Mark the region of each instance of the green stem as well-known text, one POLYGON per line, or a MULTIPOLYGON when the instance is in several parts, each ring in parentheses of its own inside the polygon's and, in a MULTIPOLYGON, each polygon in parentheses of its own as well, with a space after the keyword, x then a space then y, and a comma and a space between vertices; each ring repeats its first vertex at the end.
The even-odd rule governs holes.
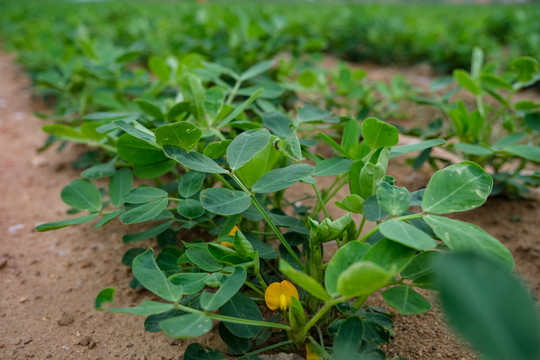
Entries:
MULTIPOLYGON (((424 213, 416 213, 418 214, 413 214, 399 217, 395 218, 395 220, 404 221, 418 218, 422 218, 424 215, 424 213)), ((374 234, 379 231, 380 224, 375 227, 369 231, 363 236, 358 240, 358 241, 362 243, 366 241, 368 238, 374 234)))
POLYGON ((176 198, 172 197, 168 197, 169 202, 170 201, 179 202, 184 201, 184 199, 176 198))
POLYGON ((362 220, 357 232, 356 236, 357 240, 360 236, 366 222, 366 219, 364 215, 362 219, 362 220))
MULTIPOLYGON (((325 215, 325 216, 331 220, 333 220, 332 219, 327 210, 324 202, 318 189, 315 184, 312 184, 312 186, 314 190, 318 200, 318 204, 320 204, 325 215)), ((319 207, 319 205, 316 206, 319 207)))
POLYGON ((264 297, 264 292, 263 292, 259 289, 253 284, 247 281, 245 281, 245 285, 246 285, 253 290, 264 297))
POLYGON ((238 79, 237 79, 235 84, 229 95, 228 99, 227 97, 226 105, 231 105, 233 100, 236 95, 236 94, 239 89, 242 82, 242 80, 238 79))
POLYGON ((360 308, 364 303, 366 299, 367 299, 369 295, 366 295, 358 297, 356 301, 355 302, 352 307, 356 310, 356 311, 360 309, 360 308))
POLYGON ((312 326, 314 326, 326 312, 327 312, 334 306, 346 300, 345 296, 340 298, 334 299, 327 302, 325 304, 311 319, 302 329, 301 331, 302 337, 304 337, 312 326))
POLYGON ((291 330, 291 327, 287 325, 276 323, 237 318, 223 315, 206 312, 194 309, 180 304, 176 304, 174 308, 190 313, 203 315, 209 318, 216 320, 233 323, 266 327, 270 327, 282 329, 287 330, 291 330))
POLYGON ((233 186, 228 183, 220 174, 216 173, 214 173, 214 175, 221 183, 222 181, 223 186, 231 190, 235 190, 233 186))
POLYGON ((230 175, 246 194, 250 196, 253 203, 259 212, 263 217, 274 233, 277 236, 281 243, 286 249, 294 260, 298 263, 302 270, 304 270, 304 265, 288 243, 287 242, 279 230, 270 217, 256 198, 244 185, 236 175, 230 173, 230 175))

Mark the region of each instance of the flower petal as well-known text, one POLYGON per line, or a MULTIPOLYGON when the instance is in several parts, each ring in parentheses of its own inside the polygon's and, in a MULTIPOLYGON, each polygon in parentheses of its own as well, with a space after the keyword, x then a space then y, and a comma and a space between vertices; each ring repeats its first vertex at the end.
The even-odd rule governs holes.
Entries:
POLYGON ((283 280, 280 284, 281 289, 281 293, 285 295, 289 305, 291 302, 291 297, 293 296, 299 299, 298 291, 297 290, 295 286, 290 282, 286 280, 283 280))
POLYGON ((270 310, 277 310, 279 307, 279 300, 282 293, 281 291, 281 287, 280 283, 275 282, 271 284, 270 284, 267 289, 265 293, 265 300, 266 304, 270 310))

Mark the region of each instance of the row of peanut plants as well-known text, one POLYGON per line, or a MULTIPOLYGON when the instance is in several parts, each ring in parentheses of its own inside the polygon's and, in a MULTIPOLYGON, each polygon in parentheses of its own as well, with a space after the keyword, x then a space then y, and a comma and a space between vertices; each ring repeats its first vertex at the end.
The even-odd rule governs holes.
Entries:
MULTIPOLYGON (((389 342, 393 333, 391 312, 364 303, 372 293, 382 291, 383 301, 403 315, 427 312, 432 306, 416 289, 438 290, 444 310, 457 328, 491 359, 538 359, 538 319, 530 295, 512 275, 513 257, 500 242, 475 225, 439 216, 478 208, 493 191, 493 180, 506 193, 523 196, 538 180, 538 173, 528 172, 531 163, 538 162, 538 104, 532 101, 512 102, 514 94, 538 81, 538 61, 532 57, 519 57, 500 68, 484 63, 482 51, 475 49, 471 69, 454 71, 454 80, 434 80, 430 89, 416 89, 398 77, 390 85, 367 82, 364 72, 343 64, 333 69, 316 68, 296 58, 256 62, 285 51, 299 54, 323 49, 330 37, 311 42, 310 34, 292 38, 295 21, 272 8, 262 19, 249 12, 219 17, 218 7, 192 8, 191 13, 202 26, 190 31, 175 46, 159 40, 188 27, 167 27, 157 18, 134 17, 117 28, 81 26, 74 15, 55 23, 55 32, 75 24, 58 43, 53 33, 40 27, 40 16, 32 18, 43 37, 20 35, 9 41, 20 49, 23 63, 32 73, 39 93, 56 108, 56 113, 42 115, 56 121, 43 127, 51 136, 44 148, 56 143, 79 142, 92 149, 77 164, 86 169, 61 191, 61 198, 79 216, 38 226, 40 232, 93 221, 96 228, 116 219, 127 225, 149 222, 147 231, 124 235, 125 244, 157 237, 157 245, 151 249, 136 247, 127 251, 122 261, 133 270, 132 288, 145 287, 161 299, 130 308, 110 307, 115 289, 104 289, 96 299, 96 309, 147 316, 144 328, 181 339, 207 334, 218 320, 218 334, 227 346, 227 354, 253 358, 261 352, 278 348, 315 358, 352 359, 385 359, 378 346, 389 342), (391 158, 420 151, 415 164, 425 161, 440 166, 431 156, 431 147, 443 145, 467 160, 435 171, 426 189, 411 193, 385 172, 391 158), (425 129, 410 129, 424 139, 418 143, 398 147, 398 128, 380 120, 397 117, 401 100, 437 107, 446 119, 425 129), (456 101, 457 85, 473 94, 474 104, 456 101), (335 241, 338 248, 329 261, 322 261, 326 243, 335 241), (348 214, 335 220, 328 210, 329 203, 338 206, 348 214), (134 177, 154 180, 154 186, 134 186, 134 177), (182 242, 185 232, 201 233, 201 239, 182 242), (334 151, 315 152, 321 140, 334 151), (98 188, 93 180, 110 179, 107 188, 98 188), (335 196, 342 188, 350 190, 344 199, 335 196), (503 165, 516 159, 517 167, 508 170, 503 165), (150 31, 156 23, 163 25, 164 32, 150 31), (333 115, 345 111, 353 116, 333 115)), ((187 348, 184 359, 224 359, 225 354, 196 343, 187 348)), ((125 8, 100 6, 85 21, 122 18, 125 8)), ((11 5, 12 14, 23 19, 32 11, 11 5)), ((21 27, 13 23, 2 23, 2 33, 8 32, 21 27)))

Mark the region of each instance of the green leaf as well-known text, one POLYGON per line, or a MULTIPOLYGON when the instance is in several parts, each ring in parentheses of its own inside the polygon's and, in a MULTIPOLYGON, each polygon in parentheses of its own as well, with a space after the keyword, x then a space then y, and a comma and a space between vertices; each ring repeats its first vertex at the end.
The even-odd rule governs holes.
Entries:
POLYGON ((220 270, 223 266, 205 249, 194 247, 192 247, 187 249, 185 253, 188 258, 196 265, 204 271, 213 272, 220 270))
POLYGON ((474 81, 466 71, 459 69, 457 69, 453 71, 453 76, 457 83, 462 87, 468 90, 475 95, 479 95, 480 93, 480 89, 476 82, 474 81))
POLYGON ((244 132, 237 136, 229 145, 226 152, 229 165, 232 170, 235 170, 241 167, 245 164, 266 147, 270 139, 270 133, 265 129, 260 129, 258 130, 252 130, 244 132))
POLYGON ((273 59, 272 60, 268 60, 260 62, 254 65, 248 69, 240 75, 240 80, 245 81, 267 71, 272 68, 275 62, 273 59))
POLYGON ((218 325, 218 333, 220 337, 223 341, 228 347, 227 349, 227 353, 233 355, 239 355, 246 354, 252 347, 252 343, 249 339, 236 336, 230 332, 228 328, 226 327, 224 321, 218 325))
POLYGON ((410 202, 410 193, 406 188, 402 187, 398 187, 391 185, 385 181, 378 182, 379 187, 376 191, 376 195, 378 203, 382 210, 389 214, 398 216, 404 213, 408 210, 410 202))
POLYGON ((163 113, 159 107, 151 103, 141 99, 142 100, 135 100, 135 102, 139 107, 144 112, 152 117, 156 120, 162 122, 160 121, 165 121, 163 113))
POLYGON ((147 142, 139 139, 129 134, 124 134, 118 138, 117 149, 118 154, 123 160, 136 165, 144 165, 151 164, 166 160, 166 158, 162 150, 147 142))
POLYGON ((201 191, 200 195, 200 199, 204 208, 217 214, 227 216, 241 213, 249 207, 251 203, 251 197, 242 191, 231 190, 224 188, 209 188, 201 191))
POLYGON ((340 175, 346 172, 348 172, 353 162, 352 160, 346 158, 340 157, 335 157, 323 160, 316 163, 313 175, 319 177, 340 175))
POLYGON ((288 277, 299 286, 306 290, 310 294, 316 297, 321 300, 326 301, 330 300, 331 298, 321 285, 321 284, 311 277, 305 273, 301 271, 295 269, 283 259, 280 259, 279 266, 279 270, 288 277))
POLYGON ((95 301, 94 305, 95 309, 100 310, 104 304, 109 303, 114 301, 114 294, 116 290, 115 288, 106 288, 101 291, 100 292, 96 298, 95 301))
POLYGON ((503 150, 512 154, 531 161, 538 163, 540 163, 540 146, 522 145, 512 145, 510 146, 506 146, 503 150))
POLYGON ((128 193, 124 195, 124 202, 136 204, 145 203, 158 199, 166 197, 168 194, 167 192, 161 189, 156 188, 147 186, 142 186, 131 190, 128 193))
POLYGON ((393 276, 405 269, 411 261, 416 253, 416 250, 385 238, 383 238, 373 245, 363 257, 361 261, 371 261, 390 273, 393 276))
POLYGON ((169 221, 149 229, 142 232, 124 235, 122 239, 123 243, 129 243, 136 242, 148 239, 157 236, 162 233, 166 230, 172 225, 173 221, 169 221))
POLYGON ((446 143, 446 141, 442 139, 432 139, 430 140, 422 141, 418 143, 403 145, 398 146, 394 146, 391 151, 390 158, 394 158, 400 156, 404 154, 411 153, 424 150, 432 147, 442 145, 446 143))
POLYGON ((160 322, 159 326, 166 335, 175 338, 188 338, 201 336, 207 333, 211 330, 213 325, 211 319, 202 314, 187 314, 167 319, 160 322))
POLYGON ((242 288, 247 277, 246 271, 244 268, 237 266, 230 275, 225 276, 220 282, 220 288, 214 293, 210 293, 205 291, 201 294, 200 301, 201 307, 207 311, 212 311, 217 309, 224 305, 228 301, 242 288))
POLYGON ((153 133, 145 127, 137 123, 138 122, 129 123, 123 120, 112 121, 116 126, 122 130, 138 139, 146 142, 152 145, 157 148, 159 148, 156 143, 154 133, 153 133))
POLYGON ((377 221, 383 219, 389 214, 382 210, 377 200, 376 196, 369 196, 364 202, 362 208, 362 212, 365 218, 370 221, 377 221))
POLYGON ((295 297, 291 295, 291 303, 289 309, 289 320, 290 326, 294 329, 300 329, 306 325, 306 317, 301 302, 295 297))
POLYGON ((534 58, 530 57, 521 57, 514 59, 511 63, 511 68, 512 68, 518 71, 518 75, 517 80, 521 82, 528 82, 532 80, 534 74, 538 71, 539 65, 538 61, 534 58))
POLYGON ((360 360, 364 358, 358 353, 364 332, 364 321, 358 317, 350 317, 343 322, 340 327, 338 333, 335 338, 333 346, 334 350, 333 358, 336 360, 360 360))
POLYGON ((335 203, 336 206, 343 210, 355 213, 361 214, 363 213, 363 209, 364 199, 358 195, 354 194, 350 194, 345 197, 341 202, 337 201, 335 203))
POLYGON ((453 251, 466 251, 475 252, 492 258, 498 261, 509 269, 513 269, 514 261, 512 255, 508 249, 496 239, 478 226, 457 220, 438 216, 427 215, 423 218, 433 229, 436 235, 453 251))
POLYGON ((228 173, 228 171, 220 166, 210 158, 200 153, 193 151, 188 152, 182 148, 170 145, 166 145, 162 148, 166 156, 180 163, 186 167, 193 170, 209 173, 216 173, 221 174, 228 173))
POLYGON ((145 288, 167 301, 176 302, 182 298, 183 294, 182 286, 175 285, 170 282, 162 271, 158 267, 154 258, 154 254, 152 249, 150 249, 135 258, 132 263, 132 270, 135 277, 145 288))
POLYGON ((348 154, 346 150, 344 149, 331 138, 327 135, 319 131, 318 136, 320 138, 335 150, 344 156, 348 156, 348 154))
POLYGON ((216 350, 210 348, 197 343, 191 343, 186 349, 183 360, 224 360, 227 358, 220 351, 216 350))
POLYGON ((120 216, 120 220, 125 224, 131 224, 143 222, 151 220, 155 218, 167 207, 169 200, 166 198, 162 198, 153 201, 149 203, 139 206, 130 210, 126 212, 120 216))
POLYGON ((105 215, 93 226, 93 230, 101 227, 105 225, 116 218, 118 216, 125 212, 125 210, 123 209, 119 209, 105 215))
POLYGON ((294 133, 291 128, 292 123, 288 116, 278 111, 274 111, 274 112, 262 114, 263 126, 269 128, 271 132, 278 136, 282 138, 286 138, 294 133))
POLYGON ((362 198, 367 199, 371 196, 376 194, 376 189, 377 191, 379 181, 383 178, 386 170, 384 165, 378 163, 376 164, 368 162, 361 168, 359 180, 360 190, 359 194, 362 198))
POLYGON ((454 146, 457 150, 461 151, 467 154, 469 154, 481 156, 488 156, 493 154, 493 151, 486 147, 481 145, 462 143, 455 143, 454 146))
POLYGON ((102 199, 101 194, 95 185, 91 181, 84 179, 76 179, 62 189, 61 194, 62 201, 68 205, 76 209, 94 211, 100 211, 102 207, 102 199))
POLYGON ((438 214, 445 214, 449 213, 469 210, 477 207, 483 204, 486 200, 491 191, 493 183, 491 176, 475 163, 466 161, 448 167, 442 170, 437 171, 432 177, 424 194, 422 205, 422 209, 427 212, 438 214))
POLYGON ((84 170, 81 174, 81 176, 86 178, 89 179, 98 179, 112 176, 115 172, 114 162, 110 162, 108 163, 96 165, 84 170))
POLYGON ((74 128, 70 126, 61 124, 53 124, 49 125, 42 126, 42 130, 47 133, 52 135, 70 140, 76 142, 85 142, 86 138, 81 132, 74 128))
POLYGON ((377 149, 385 147, 391 147, 398 144, 399 137, 398 130, 393 126, 378 119, 373 117, 371 117, 364 120, 361 127, 364 140, 368 145, 374 149, 377 149))
POLYGON ((467 339, 488 358, 492 360, 505 360, 510 359, 535 360, 540 358, 540 331, 539 326, 540 322, 536 304, 532 297, 524 287, 522 282, 514 277, 507 268, 478 254, 470 253, 446 254, 437 264, 437 287, 440 292, 441 303, 452 325, 467 339))
POLYGON ((380 226, 380 231, 383 236, 399 243, 417 250, 425 250, 437 247, 437 243, 428 235, 414 226, 399 220, 389 220, 384 222, 380 226))
POLYGON ((163 160, 149 164, 137 164, 133 165, 134 173, 136 177, 144 179, 153 179, 165 174, 175 166, 177 162, 166 158, 161 159, 163 160))
POLYGON ((123 168, 116 171, 109 181, 109 196, 111 201, 114 206, 119 207, 124 204, 123 196, 133 187, 133 174, 129 168, 123 168))
MULTIPOLYGON (((263 317, 256 303, 249 297, 241 293, 236 293, 231 299, 222 306, 219 309, 220 314, 223 315, 240 319, 246 319, 260 321, 264 321, 263 317)), ((261 330, 260 326, 249 325, 229 322, 225 322, 224 324, 233 335, 243 338, 253 338, 257 336, 261 330)))
POLYGON ((243 103, 236 107, 234 109, 227 117, 216 126, 216 129, 219 129, 228 125, 232 121, 254 101, 255 101, 264 90, 263 89, 259 89, 254 93, 246 100, 243 103))
POLYGON ((109 312, 118 313, 138 315, 146 316, 164 313, 172 309, 174 309, 174 305, 169 303, 164 303, 152 301, 144 300, 142 304, 134 307, 121 308, 113 307, 105 308, 101 308, 101 310, 105 310, 109 312))
POLYGON ((170 78, 170 75, 171 71, 166 62, 163 58, 152 56, 151 56, 148 61, 148 66, 153 73, 163 82, 168 82, 170 78))
POLYGON ((401 272, 401 276, 407 279, 413 280, 427 276, 430 276, 433 272, 433 268, 438 258, 442 254, 438 251, 424 251, 414 256, 414 257, 407 267, 401 272))
POLYGON ((177 208, 178 213, 182 216, 190 219, 197 218, 205 214, 205 210, 203 206, 200 201, 193 199, 187 199, 178 203, 177 208))
POLYGON ((180 180, 178 186, 178 192, 182 197, 186 198, 190 197, 194 195, 199 191, 203 184, 204 180, 206 176, 205 173, 194 171, 190 171, 183 175, 180 180))
POLYGON ((212 159, 217 159, 225 155, 228 147, 232 140, 221 140, 223 141, 215 142, 211 143, 206 146, 203 153, 208 157, 212 159))
POLYGON ((164 125, 157 128, 155 133, 157 145, 171 145, 179 147, 189 151, 198 143, 202 135, 202 131, 197 127, 187 122, 179 122, 171 124, 164 125))
POLYGON ((94 213, 92 214, 76 218, 69 219, 53 222, 43 224, 39 225, 35 228, 37 232, 42 232, 59 229, 67 226, 83 224, 92 220, 99 216, 99 213, 94 213))
POLYGON ((370 294, 384 286, 394 276, 375 263, 367 261, 360 261, 353 264, 340 274, 337 284, 337 291, 342 295, 348 298, 351 298, 359 296, 365 296, 370 294))
POLYGON ((326 271, 324 282, 327 292, 333 297, 340 295, 337 289, 337 285, 339 277, 348 267, 361 259, 369 249, 370 245, 357 242, 350 242, 338 249, 328 264, 326 271))
POLYGON ((341 142, 341 146, 347 151, 349 151, 355 146, 359 143, 360 137, 360 127, 357 119, 351 119, 346 122, 344 128, 341 142))
POLYGON ((312 165, 306 164, 295 164, 282 168, 271 170, 260 177, 252 187, 252 190, 257 193, 269 193, 279 191, 287 188, 297 183, 302 179, 312 174, 314 169, 312 165))
POLYGON ((182 286, 184 294, 187 295, 197 293, 201 290, 206 286, 205 281, 210 275, 207 273, 180 273, 172 275, 168 278, 173 284, 182 286))
POLYGON ((421 295, 415 291, 410 286, 404 285, 400 285, 398 286, 392 287, 382 292, 382 296, 387 304, 397 309, 402 315, 423 314, 431 309, 431 304, 421 295))

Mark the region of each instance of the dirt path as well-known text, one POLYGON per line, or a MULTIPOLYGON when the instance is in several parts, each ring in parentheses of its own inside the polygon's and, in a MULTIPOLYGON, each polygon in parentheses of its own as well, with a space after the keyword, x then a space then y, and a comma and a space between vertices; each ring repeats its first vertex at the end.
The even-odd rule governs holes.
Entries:
MULTIPOLYGON (((13 57, 0 55, 0 175, 0 305, 0 360, 23 359, 145 359, 150 360, 181 359, 183 351, 190 341, 170 341, 161 334, 144 333, 142 317, 111 314, 94 311, 93 304, 95 296, 103 287, 116 287, 118 305, 127 306, 138 304, 144 298, 150 298, 149 293, 130 290, 127 284, 131 277, 127 268, 120 264, 121 257, 129 247, 122 243, 121 238, 127 227, 114 222, 102 229, 92 230, 90 224, 37 234, 33 229, 39 223, 62 219, 68 207, 61 202, 59 195, 62 188, 79 174, 69 166, 77 157, 78 149, 70 146, 60 155, 52 149, 38 155, 35 150, 44 143, 45 135, 39 130, 44 122, 31 114, 37 107, 32 103, 27 80, 13 63, 13 57)), ((462 217, 481 226, 503 241, 515 253, 518 272, 522 272, 538 296, 540 292, 540 244, 533 227, 539 216, 540 208, 536 202, 513 202, 493 200, 484 207, 462 217)), ((405 356, 411 359, 472 359, 476 356, 446 331, 441 314, 435 311, 424 315, 396 318, 396 336, 392 345, 386 348, 390 356, 405 356)), ((425 186, 426 174, 412 172, 410 168, 393 164, 391 171, 405 181, 399 184, 414 190, 425 186)), ((216 346, 219 341, 217 334, 211 333, 204 338, 196 340, 216 346)), ((375 297, 372 301, 377 304, 380 300, 375 297)), ((140 246, 150 246, 152 241, 140 246)))

